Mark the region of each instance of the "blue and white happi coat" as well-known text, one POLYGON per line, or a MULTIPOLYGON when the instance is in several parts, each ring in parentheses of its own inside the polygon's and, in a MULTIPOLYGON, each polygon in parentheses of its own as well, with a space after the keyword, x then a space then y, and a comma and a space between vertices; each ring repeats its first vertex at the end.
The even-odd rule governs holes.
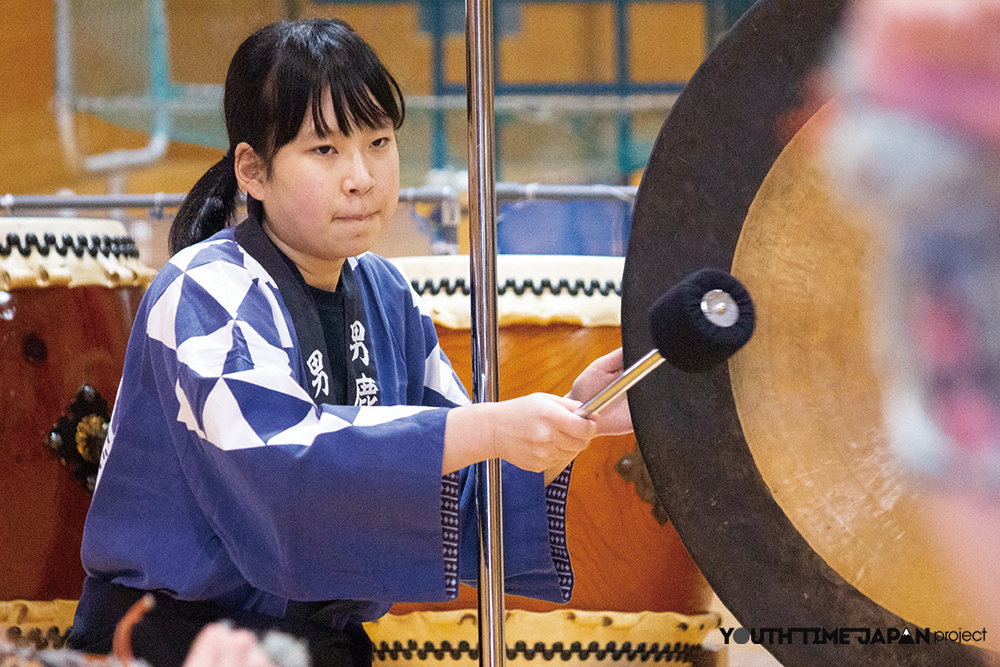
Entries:
MULTIPOLYGON (((369 621, 385 613, 393 601, 440 601, 457 595, 457 580, 475 580, 478 563, 474 469, 441 478, 446 409, 469 401, 438 344, 433 323, 405 278, 389 261, 369 253, 349 261, 363 300, 368 329, 362 341, 377 367, 378 399, 374 406, 317 405, 307 390, 315 380, 299 344, 285 299, 269 273, 237 242, 233 227, 176 254, 148 288, 136 317, 83 540, 82 557, 88 576, 138 589, 164 591, 181 600, 213 601, 225 608, 282 617, 288 601, 346 600, 345 615, 369 621)), ((507 592, 560 602, 568 601, 572 584, 563 523, 568 471, 545 489, 541 475, 504 464, 504 551, 507 592)))

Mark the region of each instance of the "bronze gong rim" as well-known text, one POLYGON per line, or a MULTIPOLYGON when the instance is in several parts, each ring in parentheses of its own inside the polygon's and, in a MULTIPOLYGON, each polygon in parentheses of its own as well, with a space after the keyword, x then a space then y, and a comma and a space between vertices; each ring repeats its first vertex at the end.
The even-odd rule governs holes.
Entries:
MULTIPOLYGON (((799 2, 760 0, 715 48, 684 89, 660 132, 638 190, 622 284, 622 331, 626 363, 633 363, 654 346, 649 331, 649 307, 662 292, 699 268, 731 269, 748 212, 768 174, 793 135, 826 100, 814 90, 807 90, 809 78, 824 57, 846 4, 844 0, 799 2)), ((756 462, 739 419, 730 368, 724 365, 705 375, 689 375, 665 365, 628 392, 638 442, 656 491, 682 541, 720 599, 745 628, 820 628, 923 629, 923 625, 897 616, 865 595, 833 569, 810 545, 776 501, 756 462)), ((973 646, 947 642, 913 645, 812 643, 799 636, 791 643, 764 645, 786 667, 822 665, 949 665, 986 662, 990 654, 973 646)))

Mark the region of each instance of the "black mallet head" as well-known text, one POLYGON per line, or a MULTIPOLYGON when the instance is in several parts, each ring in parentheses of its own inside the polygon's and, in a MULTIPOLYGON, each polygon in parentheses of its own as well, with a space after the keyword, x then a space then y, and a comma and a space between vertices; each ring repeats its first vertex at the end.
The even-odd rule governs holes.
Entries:
POLYGON ((660 353, 668 363, 681 370, 693 373, 705 372, 725 361, 749 341, 755 326, 754 305, 746 288, 730 274, 716 269, 702 269, 688 276, 660 297, 650 309, 650 323, 652 338, 660 353))

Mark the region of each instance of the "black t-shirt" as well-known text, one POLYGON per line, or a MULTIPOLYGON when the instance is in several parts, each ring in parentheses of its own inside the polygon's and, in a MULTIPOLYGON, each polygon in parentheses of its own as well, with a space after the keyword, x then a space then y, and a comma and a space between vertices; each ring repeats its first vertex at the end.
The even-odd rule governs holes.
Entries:
POLYGON ((343 293, 340 291, 338 282, 338 290, 332 292, 307 285, 310 292, 317 306, 326 343, 331 370, 330 387, 331 396, 335 404, 342 405, 347 404, 346 341, 346 329, 343 293))

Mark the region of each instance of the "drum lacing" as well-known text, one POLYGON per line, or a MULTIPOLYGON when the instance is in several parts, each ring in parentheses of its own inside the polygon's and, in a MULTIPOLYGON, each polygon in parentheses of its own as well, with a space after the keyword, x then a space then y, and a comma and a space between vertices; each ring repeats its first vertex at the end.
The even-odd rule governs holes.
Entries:
MULTIPOLYGON (((596 660, 601 661, 608 657, 617 662, 622 659, 661 662, 693 662, 702 649, 702 645, 677 642, 663 644, 642 642, 634 645, 630 642, 623 642, 620 647, 613 640, 602 647, 598 642, 594 641, 585 646, 580 642, 574 642, 567 647, 563 642, 554 642, 551 647, 541 641, 529 646, 522 640, 506 648, 506 658, 513 661, 520 653, 529 661, 538 656, 549 662, 557 657, 562 661, 567 661, 576 656, 582 661, 593 655, 596 660)), ((447 656, 454 660, 460 660, 464 654, 473 660, 478 659, 479 652, 478 645, 474 648, 466 641, 461 641, 455 646, 445 640, 438 646, 428 640, 422 645, 410 639, 405 646, 399 641, 394 641, 391 647, 385 640, 373 646, 374 652, 383 661, 388 657, 395 661, 401 657, 409 661, 416 655, 421 661, 433 656, 440 661, 447 656)))
MULTIPOLYGON (((530 278, 520 281, 510 277, 503 283, 498 285, 498 291, 501 296, 510 290, 519 296, 529 291, 538 297, 547 291, 555 296, 565 292, 574 297, 582 293, 589 297, 597 293, 604 297, 613 293, 620 296, 621 292, 620 284, 610 280, 603 283, 595 279, 588 282, 578 278, 572 285, 568 279, 561 279, 554 284, 550 279, 546 278, 536 283, 530 278)), ((426 293, 436 295, 443 291, 450 297, 458 291, 467 296, 471 293, 471 288, 465 278, 458 278, 453 281, 447 277, 436 282, 430 279, 421 282, 416 280, 410 281, 414 289, 421 297, 426 293)))
POLYGON ((74 237, 66 232, 59 240, 52 232, 46 232, 40 241, 37 234, 30 232, 26 233, 23 238, 17 233, 11 232, 4 238, 0 238, 0 257, 8 257, 15 249, 24 257, 29 257, 34 246, 42 256, 47 256, 53 248, 58 255, 65 257, 70 251, 80 259, 86 253, 96 258, 99 253, 107 257, 113 255, 117 258, 139 258, 139 253, 133 238, 126 236, 93 235, 88 237, 82 233, 74 237))

